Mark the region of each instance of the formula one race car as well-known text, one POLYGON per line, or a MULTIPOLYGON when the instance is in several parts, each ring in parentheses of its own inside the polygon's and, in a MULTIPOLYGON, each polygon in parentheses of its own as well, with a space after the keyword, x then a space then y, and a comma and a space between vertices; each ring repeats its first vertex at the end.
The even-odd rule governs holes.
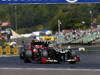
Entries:
POLYGON ((59 63, 60 59, 59 55, 60 56, 59 54, 61 53, 55 51, 54 49, 48 47, 48 42, 40 41, 34 41, 36 42, 32 42, 29 48, 30 49, 27 49, 23 52, 20 53, 20 57, 24 59, 24 62, 30 62, 34 61, 40 63, 47 63, 52 62, 59 63))
POLYGON ((80 58, 75 55, 74 57, 71 52, 68 50, 64 52, 60 52, 59 50, 56 50, 52 47, 47 46, 49 45, 49 42, 41 41, 34 41, 33 43, 32 41, 28 49, 24 49, 26 50, 20 53, 20 57, 22 57, 25 63, 26 62, 34 62, 32 61, 39 63, 44 63, 42 64, 49 63, 55 63, 66 62, 70 62, 68 63, 73 64, 80 61, 80 58))
POLYGON ((70 48, 71 49, 67 48, 58 48, 57 47, 56 52, 59 52, 60 53, 60 57, 62 62, 67 62, 71 64, 75 64, 76 62, 80 62, 80 57, 78 56, 77 55, 75 50, 70 48))

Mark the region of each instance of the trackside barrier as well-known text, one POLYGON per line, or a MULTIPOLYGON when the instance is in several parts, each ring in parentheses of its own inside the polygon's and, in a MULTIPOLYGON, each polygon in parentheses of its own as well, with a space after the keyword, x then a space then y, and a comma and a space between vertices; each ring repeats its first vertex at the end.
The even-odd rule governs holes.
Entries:
POLYGON ((10 52, 11 48, 8 46, 7 45, 5 49, 6 51, 6 56, 10 56, 10 54, 11 50, 10 52))
POLYGON ((7 56, 15 56, 19 55, 19 48, 17 46, 12 48, 10 46, 6 46, 4 49, 1 45, 0 48, 0 56, 6 55, 7 56))
POLYGON ((0 49, 0 55, 1 57, 3 52, 1 51, 3 51, 1 46, 0 49))
POLYGON ((13 48, 14 54, 14 55, 18 55, 19 53, 18 47, 17 46, 13 48))

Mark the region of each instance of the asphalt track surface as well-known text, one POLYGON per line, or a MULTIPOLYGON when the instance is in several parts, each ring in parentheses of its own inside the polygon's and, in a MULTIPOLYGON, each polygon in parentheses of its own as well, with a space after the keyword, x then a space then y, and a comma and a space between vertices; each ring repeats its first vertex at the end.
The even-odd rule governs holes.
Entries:
POLYGON ((22 60, 20 60, 19 56, 7 57, 0 57, 0 68, 60 68, 69 69, 67 68, 72 69, 100 69, 100 54, 98 53, 89 53, 81 52, 83 53, 78 53, 79 57, 80 55, 81 61, 81 62, 74 64, 69 64, 67 61, 65 64, 65 62, 58 64, 52 64, 54 63, 48 64, 38 64, 34 62, 35 63, 24 63, 24 61, 22 60))
POLYGON ((32 70, 18 69, 19 70, 11 69, 4 69, 6 70, 1 69, 0 71, 0 75, 100 75, 100 71, 87 71, 73 70, 34 70, 30 69, 32 70))
POLYGON ((54 63, 48 64, 38 64, 34 62, 35 63, 24 63, 23 60, 20 60, 19 56, 7 57, 0 57, 0 75, 53 75, 51 74, 56 75, 81 75, 79 74, 84 75, 100 75, 100 53, 96 53, 88 52, 90 53, 84 52, 78 52, 77 54, 80 56, 81 60, 81 62, 74 64, 69 64, 68 62, 64 63, 65 62, 58 64, 52 64, 54 63))
POLYGON ((81 75, 79 74, 84 75, 100 75, 100 54, 98 53, 79 53, 79 55, 81 58, 81 62, 79 63, 74 64, 70 64, 66 62, 67 63, 53 64, 45 64, 29 63, 24 63, 22 59, 21 61, 18 56, 16 57, 17 56, 13 57, 0 57, 0 75, 81 75))

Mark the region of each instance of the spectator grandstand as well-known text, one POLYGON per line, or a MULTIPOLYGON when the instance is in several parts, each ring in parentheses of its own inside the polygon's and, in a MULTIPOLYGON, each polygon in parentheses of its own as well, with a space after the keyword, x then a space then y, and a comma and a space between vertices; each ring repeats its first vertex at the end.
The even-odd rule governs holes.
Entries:
POLYGON ((56 33, 55 35, 57 43, 68 44, 69 43, 73 43, 71 44, 75 43, 73 44, 79 43, 83 44, 90 43, 100 43, 100 30, 98 29, 90 29, 86 30, 73 30, 69 32, 60 32, 60 34, 56 33))

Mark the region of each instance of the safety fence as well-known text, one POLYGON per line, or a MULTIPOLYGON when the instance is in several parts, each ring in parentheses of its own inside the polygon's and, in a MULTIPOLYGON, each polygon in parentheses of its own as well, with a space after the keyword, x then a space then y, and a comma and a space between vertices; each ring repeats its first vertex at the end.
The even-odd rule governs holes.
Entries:
POLYGON ((7 56, 18 56, 19 54, 19 49, 16 45, 16 47, 12 47, 8 46, 4 47, 0 46, 0 56, 6 55, 7 56))
POLYGON ((94 33, 86 34, 83 36, 77 39, 75 39, 75 36, 73 39, 73 35, 69 35, 71 36, 67 39, 66 38, 63 34, 55 35, 57 44, 69 44, 67 43, 75 44, 82 43, 83 44, 91 42, 94 43, 100 43, 100 31, 99 33, 97 32, 92 32, 94 33))

